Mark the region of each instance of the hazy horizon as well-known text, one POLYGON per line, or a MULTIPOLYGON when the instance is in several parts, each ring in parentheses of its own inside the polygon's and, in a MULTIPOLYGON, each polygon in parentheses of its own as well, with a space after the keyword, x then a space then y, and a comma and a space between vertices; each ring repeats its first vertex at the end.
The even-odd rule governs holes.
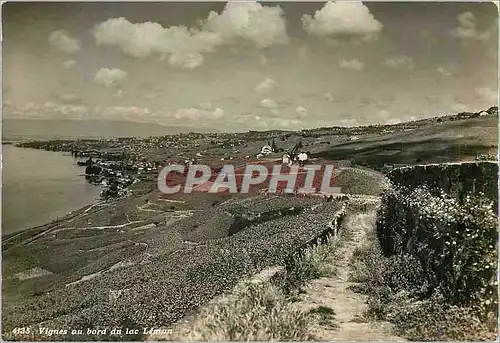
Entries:
POLYGON ((384 3, 380 2, 278 3, 141 3, 139 10, 135 3, 75 3, 6 3, 3 7, 3 117, 8 118, 111 120, 160 124, 169 127, 186 127, 198 130, 236 131, 281 129, 288 130, 328 126, 349 126, 394 123, 467 111, 480 111, 498 103, 498 48, 497 7, 492 3, 384 3))
MULTIPOLYGON (((95 139, 117 137, 139 137, 162 136, 195 131, 192 127, 186 126, 167 126, 155 123, 142 123, 119 120, 91 119, 43 119, 21 118, 4 118, 2 125, 2 142, 34 140, 60 139, 91 138, 95 139)), ((215 129, 208 129, 204 132, 219 132, 215 129)))

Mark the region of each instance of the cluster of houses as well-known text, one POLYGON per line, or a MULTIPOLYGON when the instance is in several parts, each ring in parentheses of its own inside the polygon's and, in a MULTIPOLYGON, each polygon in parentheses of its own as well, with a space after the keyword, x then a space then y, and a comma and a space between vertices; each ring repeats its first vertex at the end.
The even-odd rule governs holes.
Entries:
POLYGON ((256 157, 259 158, 270 155, 275 152, 279 152, 279 150, 281 150, 282 152, 283 149, 278 149, 275 143, 274 138, 271 143, 268 142, 267 144, 262 147, 260 151, 257 155, 256 157))
POLYGON ((278 148, 275 143, 274 138, 272 142, 268 142, 266 145, 262 146, 260 152, 255 157, 260 158, 271 155, 271 154, 280 152, 283 153, 281 156, 282 163, 290 166, 295 162, 302 166, 307 162, 310 156, 310 152, 306 152, 302 150, 303 146, 302 142, 300 140, 290 151, 286 151, 282 148, 278 148))
POLYGON ((488 153, 490 154, 485 154, 477 155, 475 158, 476 161, 496 161, 498 160, 498 156, 494 154, 488 153))

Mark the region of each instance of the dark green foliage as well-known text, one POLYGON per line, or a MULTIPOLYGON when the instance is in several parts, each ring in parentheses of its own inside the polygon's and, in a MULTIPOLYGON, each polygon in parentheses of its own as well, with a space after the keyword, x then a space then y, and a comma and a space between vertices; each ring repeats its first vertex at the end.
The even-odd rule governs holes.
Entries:
MULTIPOLYGON (((431 288, 442 287, 443 295, 453 304, 470 304, 474 299, 473 295, 483 290, 489 290, 495 281, 496 265, 497 218, 493 211, 491 201, 481 196, 467 197, 461 202, 444 194, 438 196, 434 195, 425 187, 410 190, 406 188, 398 187, 385 193, 383 197, 383 205, 379 210, 377 222, 377 235, 384 255, 388 257, 408 255, 418 261, 424 277, 431 288)), ((497 299, 489 299, 493 302, 497 299)))
POLYGON ((496 179, 497 165, 485 164, 444 165, 409 167, 396 170, 390 176, 397 184, 383 194, 381 206, 378 211, 376 226, 377 244, 356 253, 351 264, 356 266, 355 273, 362 283, 356 289, 369 295, 367 315, 378 319, 385 319, 394 323, 399 334, 413 340, 487 340, 495 338, 496 322, 491 318, 496 318, 498 313, 497 275, 497 238, 498 219, 496 213, 496 179))
POLYGON ((437 191, 441 189, 446 193, 457 198, 462 204, 467 195, 476 195, 481 193, 489 199, 495 202, 494 209, 497 210, 498 188, 498 164, 491 162, 469 162, 471 163, 442 164, 415 166, 395 169, 388 173, 388 177, 395 183, 413 189, 421 185, 426 184, 432 190, 437 191))

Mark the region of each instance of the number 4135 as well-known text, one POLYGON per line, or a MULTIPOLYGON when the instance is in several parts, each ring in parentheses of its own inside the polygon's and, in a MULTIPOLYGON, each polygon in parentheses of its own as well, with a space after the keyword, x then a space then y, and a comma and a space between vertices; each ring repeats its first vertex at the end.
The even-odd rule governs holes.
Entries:
POLYGON ((28 327, 23 327, 19 328, 14 328, 12 332, 15 334, 29 334, 30 332, 30 328, 28 327))

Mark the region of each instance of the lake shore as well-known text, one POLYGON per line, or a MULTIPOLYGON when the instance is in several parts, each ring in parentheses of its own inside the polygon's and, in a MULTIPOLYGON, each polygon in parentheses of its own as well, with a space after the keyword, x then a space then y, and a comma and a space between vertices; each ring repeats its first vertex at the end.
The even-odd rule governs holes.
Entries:
POLYGON ((55 221, 63 220, 74 212, 93 204, 99 201, 101 187, 90 184, 81 176, 82 172, 71 157, 61 153, 15 147, 11 144, 2 144, 3 175, 2 192, 2 238, 14 233, 34 229, 50 224, 55 221))

